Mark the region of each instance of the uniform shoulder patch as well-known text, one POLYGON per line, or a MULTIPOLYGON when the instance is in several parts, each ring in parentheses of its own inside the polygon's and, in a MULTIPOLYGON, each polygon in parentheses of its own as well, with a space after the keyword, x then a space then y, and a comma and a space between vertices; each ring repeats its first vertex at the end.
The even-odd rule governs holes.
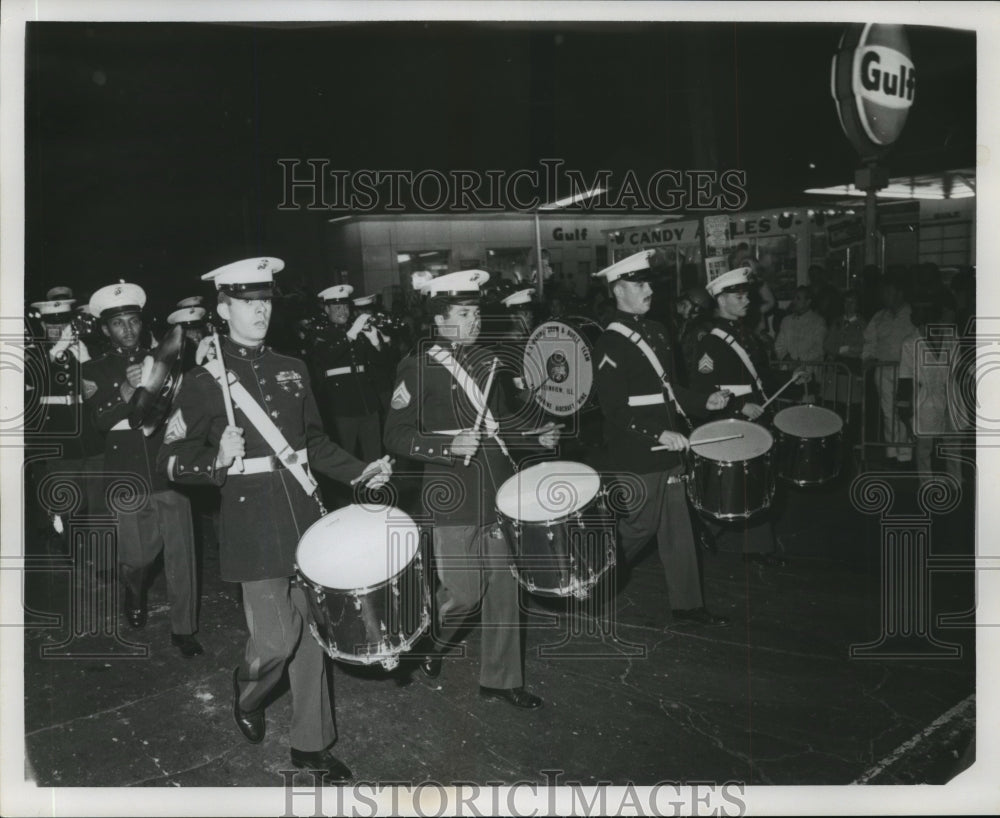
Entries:
POLYGON ((187 427, 183 417, 182 409, 178 408, 171 415, 166 427, 164 440, 164 444, 170 444, 178 440, 182 440, 186 437, 187 427))
POLYGON ((407 407, 411 401, 412 397, 407 388, 405 381, 400 381, 393 393, 391 401, 391 407, 398 410, 407 407))
POLYGON ((82 392, 84 400, 89 400, 98 390, 97 382, 84 378, 82 380, 82 392))
POLYGON ((714 369, 714 361, 708 353, 706 353, 699 359, 697 367, 699 372, 703 374, 711 373, 714 369))

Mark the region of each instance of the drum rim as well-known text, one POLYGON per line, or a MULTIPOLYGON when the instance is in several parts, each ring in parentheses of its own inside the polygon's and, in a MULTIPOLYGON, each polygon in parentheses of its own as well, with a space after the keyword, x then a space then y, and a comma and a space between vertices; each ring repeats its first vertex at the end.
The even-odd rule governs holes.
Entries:
POLYGON ((332 514, 353 508, 364 508, 364 504, 350 504, 324 515, 311 524, 299 539, 295 552, 293 566, 296 574, 311 585, 323 589, 328 592, 341 593, 354 593, 359 596, 365 596, 375 591, 380 590, 399 577, 419 559, 422 567, 421 546, 420 540, 422 536, 421 528, 408 513, 395 506, 374 504, 371 508, 378 507, 384 511, 390 509, 405 517, 413 527, 417 535, 417 545, 410 559, 395 573, 380 580, 376 583, 362 586, 348 587, 329 586, 309 576, 300 566, 300 549, 312 530, 320 525, 332 514))

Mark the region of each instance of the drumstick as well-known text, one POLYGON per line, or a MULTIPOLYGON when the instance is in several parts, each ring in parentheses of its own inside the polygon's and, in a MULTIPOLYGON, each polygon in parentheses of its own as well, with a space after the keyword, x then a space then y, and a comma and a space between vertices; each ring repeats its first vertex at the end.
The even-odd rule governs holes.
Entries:
MULTIPOLYGON (((736 434, 734 435, 729 435, 689 442, 689 446, 697 446, 743 438, 744 434, 736 434)), ((669 447, 665 445, 658 445, 650 448, 650 451, 660 451, 668 449, 669 447)))
POLYGON ((764 409, 794 382, 798 378, 798 373, 795 373, 790 379, 761 406, 762 411, 764 409))
MULTIPOLYGON (((364 481, 381 472, 381 468, 374 468, 363 472, 357 477, 350 481, 350 485, 352 486, 360 482, 364 481)), ((394 463, 394 459, 387 456, 382 458, 378 462, 386 462, 390 466, 394 463)))
MULTIPOLYGON (((228 425, 235 426, 235 418, 230 391, 227 371, 225 367, 219 336, 217 332, 212 336, 217 359, 218 359, 222 376, 220 381, 228 425)), ((236 473, 242 473, 244 469, 242 457, 235 457, 232 466, 236 473)))
MULTIPOLYGON (((499 358, 494 356, 483 394, 483 403, 478 412, 472 431, 477 433, 483 421, 487 408, 487 404, 493 380, 498 362, 499 358)), ((462 465, 468 466, 471 460, 472 454, 467 454, 462 465)))

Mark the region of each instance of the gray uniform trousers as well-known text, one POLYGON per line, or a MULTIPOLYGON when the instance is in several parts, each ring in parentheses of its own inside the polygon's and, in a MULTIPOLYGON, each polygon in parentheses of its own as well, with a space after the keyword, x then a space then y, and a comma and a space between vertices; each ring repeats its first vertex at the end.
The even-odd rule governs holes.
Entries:
POLYGON ((669 479, 680 477, 685 469, 682 465, 662 472, 639 475, 645 490, 645 501, 619 519, 618 528, 620 547, 626 562, 632 562, 653 535, 657 538, 659 555, 665 574, 670 606, 673 610, 685 610, 703 607, 703 603, 696 549, 683 481, 669 479))
POLYGON ((157 556, 162 550, 173 633, 192 634, 196 631, 198 598, 194 533, 189 499, 172 488, 152 493, 143 508, 133 513, 118 513, 118 559, 122 572, 122 580, 134 594, 138 595, 157 556))
POLYGON ((439 643, 449 644, 455 633, 473 613, 480 612, 481 645, 480 684, 488 687, 509 689, 523 686, 523 672, 521 662, 521 631, 518 584, 510 570, 510 548, 497 523, 482 527, 475 525, 434 527, 433 544, 438 578, 441 584, 437 596, 438 620, 433 627, 433 635, 439 643))
POLYGON ((287 663, 292 701, 291 748, 307 752, 325 750, 336 739, 326 670, 325 653, 311 633, 307 624, 310 618, 307 599, 301 587, 292 585, 291 577, 242 582, 244 608, 249 635, 244 658, 236 672, 240 686, 240 708, 251 712, 262 706, 266 697, 280 680, 287 663))

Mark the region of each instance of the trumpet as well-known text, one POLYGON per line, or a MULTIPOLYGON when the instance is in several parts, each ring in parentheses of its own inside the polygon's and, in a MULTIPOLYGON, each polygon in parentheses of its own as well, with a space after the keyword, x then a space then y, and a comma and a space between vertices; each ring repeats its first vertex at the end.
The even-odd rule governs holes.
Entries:
POLYGON ((375 328, 387 334, 400 330, 405 326, 403 320, 400 318, 384 312, 374 312, 369 314, 369 319, 365 326, 365 329, 375 328))

